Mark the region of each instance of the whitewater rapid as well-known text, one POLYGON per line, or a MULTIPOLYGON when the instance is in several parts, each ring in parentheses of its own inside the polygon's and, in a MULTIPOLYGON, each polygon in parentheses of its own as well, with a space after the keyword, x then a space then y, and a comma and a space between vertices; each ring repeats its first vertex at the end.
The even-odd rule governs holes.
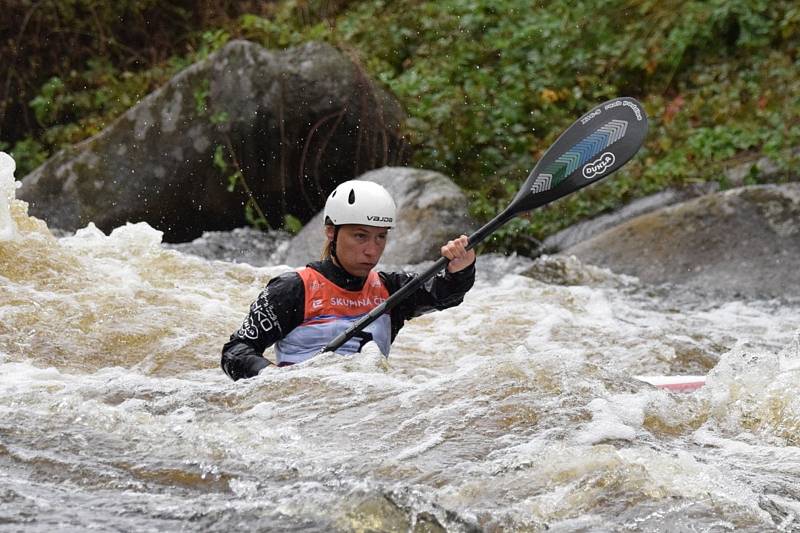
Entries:
POLYGON ((480 257, 476 285, 460 307, 414 319, 402 330, 388 359, 372 352, 349 358, 327 354, 306 363, 233 384, 219 369, 220 347, 243 320, 250 303, 270 278, 291 268, 287 265, 256 266, 204 259, 164 247, 159 232, 145 224, 128 224, 106 235, 91 224, 73 235, 56 239, 43 222, 28 216, 25 204, 13 198, 14 182, 0 160, 0 531, 100 530, 509 531, 729 531, 800 530, 800 347, 797 302, 721 300, 653 286, 567 258, 480 257), (691 394, 668 393, 633 378, 645 374, 708 374, 707 386, 691 394))

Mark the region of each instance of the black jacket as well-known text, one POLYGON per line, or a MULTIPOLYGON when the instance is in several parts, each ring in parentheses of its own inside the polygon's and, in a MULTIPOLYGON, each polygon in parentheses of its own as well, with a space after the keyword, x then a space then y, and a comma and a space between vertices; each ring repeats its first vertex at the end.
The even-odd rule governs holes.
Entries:
MULTIPOLYGON (((285 336, 304 320, 304 285, 297 272, 289 272, 272 279, 251 306, 250 311, 242 326, 223 347, 221 365, 225 373, 234 380, 255 376, 262 369, 270 364, 263 356, 264 350, 285 336)), ((391 337, 393 341, 406 320, 436 310, 440 310, 455 306, 461 303, 466 292, 472 287, 475 277, 474 265, 456 273, 450 273, 445 270, 425 283, 391 310, 391 337)), ((310 263, 308 267, 313 268, 335 284, 347 290, 357 291, 362 288, 365 279, 353 276, 329 260, 310 263)), ((416 276, 404 272, 378 272, 390 295, 416 276)))

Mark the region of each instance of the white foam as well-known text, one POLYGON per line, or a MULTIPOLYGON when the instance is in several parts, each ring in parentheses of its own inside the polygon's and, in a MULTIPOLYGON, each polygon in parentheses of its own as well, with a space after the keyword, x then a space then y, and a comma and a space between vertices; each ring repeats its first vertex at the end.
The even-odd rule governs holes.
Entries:
MULTIPOLYGON (((160 248, 161 233, 146 224, 130 224, 107 235, 92 225, 44 247, 41 257, 61 256, 68 267, 41 276, 65 281, 54 288, 35 277, 12 283, 0 279, 0 294, 9 295, 0 307, 0 376, 0 413, 32 435, 108 438, 95 449, 98 463, 122 461, 157 469, 166 464, 190 473, 214 465, 235 476, 230 483, 236 502, 221 492, 203 495, 215 506, 235 505, 277 490, 272 481, 304 477, 305 501, 325 492, 314 483, 353 478, 418 485, 458 513, 480 511, 501 527, 535 523, 536 517, 577 524, 596 513, 598 529, 605 523, 608 497, 617 498, 615 480, 621 479, 656 504, 668 495, 723 504, 722 511, 743 506, 763 518, 755 502, 763 490, 747 487, 751 472, 729 472, 739 462, 718 456, 715 440, 703 447, 697 425, 709 420, 703 431, 717 439, 752 439, 765 463, 798 432, 800 339, 778 356, 761 355, 757 360, 724 353, 740 337, 767 347, 788 345, 796 328, 796 309, 749 302, 666 309, 656 296, 634 295, 619 282, 602 287, 545 283, 518 274, 479 280, 461 306, 409 320, 387 359, 371 347, 352 359, 330 354, 290 368, 272 369, 256 378, 232 383, 219 370, 219 351, 267 279, 289 269, 285 265, 260 268, 205 260, 160 248), (723 358, 707 389, 686 397, 655 390, 629 378, 641 374, 671 374, 695 357, 704 361, 719 353, 723 358), (116 357, 105 360, 101 341, 117 336, 121 339, 108 347, 116 357), (73 357, 86 360, 85 366, 63 364, 73 357), (54 346, 63 360, 49 355, 54 346)), ((800 459, 781 454, 791 464, 769 479, 800 471, 800 459)), ((517 270, 516 263, 498 260, 498 270, 517 270)), ((52 453, 81 449, 71 440, 52 453)))
POLYGON ((609 398, 598 398, 591 401, 587 407, 592 413, 592 421, 585 426, 576 436, 576 441, 581 444, 594 444, 608 440, 633 440, 641 429, 645 416, 645 410, 651 400, 648 394, 626 394, 613 396, 609 398))
POLYGON ((78 252, 94 255, 108 255, 109 253, 126 257, 157 253, 161 253, 161 244, 163 233, 153 228, 145 222, 133 223, 128 223, 112 230, 107 237, 94 223, 90 222, 87 226, 79 230, 72 236, 60 239, 62 244, 78 252))
POLYGON ((15 194, 16 182, 14 178, 14 173, 16 169, 16 164, 13 158, 5 152, 0 152, 0 241, 7 241, 14 240, 18 237, 16 225, 11 215, 11 204, 15 198, 15 194))

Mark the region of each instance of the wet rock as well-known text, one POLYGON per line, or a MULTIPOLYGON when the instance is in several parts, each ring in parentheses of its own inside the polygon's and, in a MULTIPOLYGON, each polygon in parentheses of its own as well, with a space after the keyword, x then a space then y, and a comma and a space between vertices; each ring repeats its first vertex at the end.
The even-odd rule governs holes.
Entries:
POLYGON ((628 276, 615 274, 609 270, 592 265, 584 265, 574 256, 565 256, 557 255, 553 256, 543 255, 533 261, 531 265, 519 274, 550 284, 571 286, 571 285, 594 286, 623 286, 634 283, 634 279, 628 276))
POLYGON ((565 250, 564 255, 574 255, 583 262, 610 268, 613 272, 635 276, 647 283, 671 283, 702 292, 757 298, 800 297, 800 183, 781 185, 750 186, 707 195, 635 218, 565 250))
POLYGON ((556 253, 566 249, 633 218, 669 205, 673 205, 717 190, 719 185, 715 182, 707 182, 680 189, 670 189, 639 199, 635 200, 616 211, 596 217, 586 221, 575 224, 546 238, 543 242, 541 248, 542 252, 548 254, 556 253))
POLYGON ((264 232, 251 227, 235 228, 231 231, 218 231, 204 232, 202 236, 190 242, 173 244, 165 243, 163 247, 211 260, 218 260, 239 263, 245 263, 255 266, 267 266, 279 263, 275 258, 284 256, 291 238, 290 234, 281 230, 264 232))
MULTIPOLYGON (((364 174, 358 178, 382 184, 390 193, 398 206, 398 224, 391 232, 381 263, 385 265, 403 265, 417 263, 439 257, 441 245, 450 239, 463 233, 468 235, 476 229, 476 224, 468 213, 468 200, 461 190, 447 177, 437 172, 401 167, 387 167, 364 174)), ((319 257, 324 244, 323 215, 320 211, 292 241, 283 262, 291 266, 300 266, 319 257)))
POLYGON ((165 233, 165 240, 176 242, 196 238, 205 230, 233 229, 247 224, 244 205, 248 198, 240 184, 233 193, 228 191, 228 178, 239 166, 252 193, 273 227, 280 226, 287 211, 305 221, 313 215, 336 184, 373 168, 404 161, 403 146, 398 133, 403 114, 398 102, 375 85, 345 56, 328 44, 312 43, 275 53, 250 42, 235 40, 213 55, 179 73, 165 87, 155 91, 95 137, 59 153, 24 178, 18 197, 31 203, 30 213, 45 220, 50 227, 74 231, 92 221, 105 232, 125 223, 144 221, 165 233), (215 162, 215 154, 227 156, 227 167, 223 172, 215 162))

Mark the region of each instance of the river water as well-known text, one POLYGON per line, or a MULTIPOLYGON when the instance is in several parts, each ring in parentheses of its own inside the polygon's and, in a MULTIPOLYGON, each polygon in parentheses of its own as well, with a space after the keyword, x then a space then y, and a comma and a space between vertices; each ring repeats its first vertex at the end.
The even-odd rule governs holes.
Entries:
POLYGON ((286 265, 260 267, 205 259, 163 247, 160 233, 144 224, 128 225, 106 235, 92 226, 58 239, 13 196, 13 186, 0 182, 0 417, 0 531, 232 531, 729 531, 800 530, 800 351, 797 301, 741 301, 643 285, 636 280, 563 258, 524 259, 487 256, 479 259, 479 280, 460 307, 414 319, 400 333, 388 360, 371 351, 352 358, 325 354, 309 362, 233 384, 219 369, 220 349, 268 278, 288 270, 286 265), (670 393, 633 378, 643 374, 707 374, 707 386, 693 393, 670 393))

